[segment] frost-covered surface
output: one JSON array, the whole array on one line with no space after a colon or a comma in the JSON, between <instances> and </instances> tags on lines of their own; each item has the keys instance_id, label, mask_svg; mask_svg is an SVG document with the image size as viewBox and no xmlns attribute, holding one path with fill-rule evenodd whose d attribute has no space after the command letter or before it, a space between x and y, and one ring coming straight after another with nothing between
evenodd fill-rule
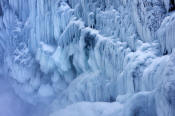
<instances>
[{"instance_id":1,"label":"frost-covered surface","mask_svg":"<svg viewBox=\"0 0 175 116\"><path fill-rule=\"evenodd\" d=\"M174 40L175 22L175 0L0 0L0 74L10 78L10 81L16 93L25 101L33 104L44 103L49 105L50 116L83 116L81 115L93 116L175 116L175 44Z\"/></svg>"}]
</instances>

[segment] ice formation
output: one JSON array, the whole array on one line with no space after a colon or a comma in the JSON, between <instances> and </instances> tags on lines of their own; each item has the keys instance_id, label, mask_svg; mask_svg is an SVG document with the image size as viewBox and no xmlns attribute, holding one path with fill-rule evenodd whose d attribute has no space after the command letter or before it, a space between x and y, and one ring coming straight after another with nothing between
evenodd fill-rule
<instances>
[{"instance_id":1,"label":"ice formation","mask_svg":"<svg viewBox=\"0 0 175 116\"><path fill-rule=\"evenodd\" d=\"M0 73L1 77L8 77L17 95L26 102L33 104L38 104L42 103L49 105L48 116L126 116L175 116L175 110L175 38L174 34L175 30L175 0L0 0Z\"/></svg>"}]
</instances>

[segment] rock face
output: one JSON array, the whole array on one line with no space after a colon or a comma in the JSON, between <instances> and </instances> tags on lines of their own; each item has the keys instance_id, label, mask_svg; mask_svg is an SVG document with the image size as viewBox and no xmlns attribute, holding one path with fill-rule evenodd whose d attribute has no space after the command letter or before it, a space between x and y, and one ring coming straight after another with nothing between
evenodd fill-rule
<instances>
[{"instance_id":1,"label":"rock face","mask_svg":"<svg viewBox=\"0 0 175 116\"><path fill-rule=\"evenodd\" d=\"M75 116L82 115L84 109L80 107L84 105L87 112L96 112L88 115L94 116L98 115L103 116L111 116L115 115L124 116L175 116L175 53L174 49L175 47L175 14L174 10L175 4L175 0L0 0L0 64L1 74L10 76L14 80L13 87L20 97L29 102L35 103L38 102L54 101L52 105L57 112L50 115L55 116L71 116L65 112L73 111L72 108L80 108L81 112L75 113ZM108 111L106 108L109 105L116 107L116 109ZM108 112L98 113L91 108L99 106L96 110L100 112L106 110ZM88 102L115 102L115 104L111 103L91 103ZM87 103L75 103L83 101ZM100 104L105 106L100 108ZM58 110L62 108L66 108L63 110Z\"/></svg>"}]
</instances>

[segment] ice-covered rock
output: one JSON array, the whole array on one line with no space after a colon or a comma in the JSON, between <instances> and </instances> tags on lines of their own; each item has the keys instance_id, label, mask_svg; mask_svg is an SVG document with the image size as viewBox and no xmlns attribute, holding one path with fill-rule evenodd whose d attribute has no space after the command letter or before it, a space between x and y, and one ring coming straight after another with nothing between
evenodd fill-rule
<instances>
[{"instance_id":1,"label":"ice-covered rock","mask_svg":"<svg viewBox=\"0 0 175 116\"><path fill-rule=\"evenodd\" d=\"M164 54L171 53L173 48L175 47L174 40L175 35L174 37L174 32L175 28L174 30L175 20L174 21L175 17L175 14L174 12L170 14L166 17L165 18L162 23L161 26L157 32L157 35L159 39L161 47L162 54Z\"/></svg>"}]
</instances>

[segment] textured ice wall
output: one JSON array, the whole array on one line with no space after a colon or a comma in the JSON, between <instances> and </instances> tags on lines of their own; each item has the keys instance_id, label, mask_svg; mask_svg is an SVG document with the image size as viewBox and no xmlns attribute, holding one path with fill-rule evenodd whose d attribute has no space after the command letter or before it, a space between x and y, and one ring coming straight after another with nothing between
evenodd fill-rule
<instances>
[{"instance_id":1,"label":"textured ice wall","mask_svg":"<svg viewBox=\"0 0 175 116\"><path fill-rule=\"evenodd\" d=\"M12 77L15 81L13 85L17 93L24 99L33 103L40 102L49 102L54 99L53 107L57 110L70 104L83 101L92 102L100 101L111 102L115 101L123 106L113 114L120 112L120 116L146 116L150 115L165 116L174 116L174 71L173 66L174 60L174 52L172 52L174 47L173 37L174 31L174 14L173 7L174 3L170 0L88 0L13 0L0 0L0 40L1 64L5 64L5 66L1 65L8 75ZM54 115L60 115L59 112Z\"/></svg>"}]
</instances>

